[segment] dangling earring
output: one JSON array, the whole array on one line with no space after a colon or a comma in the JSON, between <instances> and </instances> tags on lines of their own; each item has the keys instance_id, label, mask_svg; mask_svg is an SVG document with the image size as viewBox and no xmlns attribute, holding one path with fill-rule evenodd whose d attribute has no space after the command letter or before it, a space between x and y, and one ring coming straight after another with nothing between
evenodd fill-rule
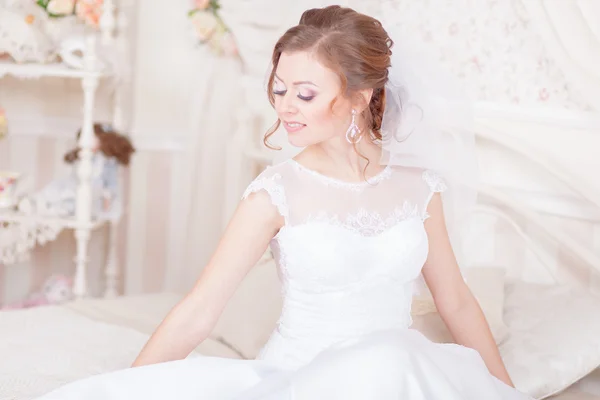
<instances>
[{"instance_id":1,"label":"dangling earring","mask_svg":"<svg viewBox=\"0 0 600 400\"><path fill-rule=\"evenodd\" d=\"M352 109L352 120L350 125L346 133L346 138L349 143L354 144L359 143L362 138L361 132L357 124L356 123L356 110Z\"/></svg>"}]
</instances>

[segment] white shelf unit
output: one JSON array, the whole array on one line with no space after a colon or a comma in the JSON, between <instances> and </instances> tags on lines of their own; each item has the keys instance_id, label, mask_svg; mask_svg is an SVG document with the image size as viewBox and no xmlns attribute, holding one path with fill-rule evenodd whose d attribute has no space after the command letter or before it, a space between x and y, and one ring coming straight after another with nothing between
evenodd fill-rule
<instances>
[{"instance_id":1,"label":"white shelf unit","mask_svg":"<svg viewBox=\"0 0 600 400\"><path fill-rule=\"evenodd\" d=\"M13 62L2 60L0 63L0 77L11 76L21 79L35 79L47 77L82 79L87 77L96 78L100 78L104 76L109 76L101 71L83 69L81 70L73 69L63 64L58 63L46 64L17 64Z\"/></svg>"},{"instance_id":2,"label":"white shelf unit","mask_svg":"<svg viewBox=\"0 0 600 400\"><path fill-rule=\"evenodd\" d=\"M9 210L0 210L0 221L3 222L26 223L30 223L47 224L62 227L68 229L97 229L106 223L106 220L92 219L87 222L80 221L74 217L55 217L40 215L31 215L17 211Z\"/></svg>"},{"instance_id":3,"label":"white shelf unit","mask_svg":"<svg viewBox=\"0 0 600 400\"><path fill-rule=\"evenodd\" d=\"M104 44L111 44L115 40L114 33L117 21L115 14L116 7L113 0L105 0L100 23L100 31L87 36L82 69L73 69L61 63L39 64L19 64L8 61L0 61L0 78L10 76L21 79L57 78L62 79L80 79L83 92L83 109L80 135L78 145L80 149L77 169L78 185L76 191L76 211L74 217L60 218L26 214L15 210L5 210L0 213L0 223L30 224L38 227L47 226L61 229L73 229L76 242L75 269L73 292L77 298L88 296L87 268L88 264L88 247L92 231L109 222L92 218L92 148L94 141L94 115L96 91L102 78L112 77L111 73L102 71L97 68L99 64L95 50L97 40L102 40ZM110 222L110 246L104 273L106 281L104 297L117 296L118 272L116 253L116 224ZM113 119L122 118L119 101L116 101ZM118 28L123 28L122 23Z\"/></svg>"}]
</instances>

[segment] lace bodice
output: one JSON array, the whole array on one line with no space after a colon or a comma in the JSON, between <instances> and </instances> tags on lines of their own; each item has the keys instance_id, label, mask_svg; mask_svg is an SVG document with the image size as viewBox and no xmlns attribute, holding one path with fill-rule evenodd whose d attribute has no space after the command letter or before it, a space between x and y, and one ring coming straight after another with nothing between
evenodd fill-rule
<instances>
[{"instance_id":1,"label":"lace bodice","mask_svg":"<svg viewBox=\"0 0 600 400\"><path fill-rule=\"evenodd\" d=\"M271 245L279 270L283 291L283 310L275 332L261 354L262 358L270 359L280 364L297 366L308 361L321 350L335 343L380 329L405 328L410 325L410 309L413 283L419 275L428 253L428 244L423 222L427 217L427 206L433 194L444 190L445 186L441 178L429 171L388 166L378 174L367 181L356 183L345 182L322 175L291 160L269 167L250 184L243 196L257 195L268 196L284 219L284 225L273 239Z\"/></svg>"}]
</instances>

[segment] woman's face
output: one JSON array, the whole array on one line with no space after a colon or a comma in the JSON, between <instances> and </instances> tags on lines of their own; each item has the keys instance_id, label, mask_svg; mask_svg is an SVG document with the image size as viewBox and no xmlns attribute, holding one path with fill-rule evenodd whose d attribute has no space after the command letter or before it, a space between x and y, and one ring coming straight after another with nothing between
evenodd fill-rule
<instances>
[{"instance_id":1,"label":"woman's face","mask_svg":"<svg viewBox=\"0 0 600 400\"><path fill-rule=\"evenodd\" d=\"M294 146L303 147L322 142L337 136L344 135L351 121L351 104L347 99L340 95L341 83L336 73L322 65L311 52L296 52L292 53L282 53L275 74L273 89L275 101L275 109L283 127L287 130L289 142ZM332 103L335 98L336 100L332 110Z\"/></svg>"}]
</instances>

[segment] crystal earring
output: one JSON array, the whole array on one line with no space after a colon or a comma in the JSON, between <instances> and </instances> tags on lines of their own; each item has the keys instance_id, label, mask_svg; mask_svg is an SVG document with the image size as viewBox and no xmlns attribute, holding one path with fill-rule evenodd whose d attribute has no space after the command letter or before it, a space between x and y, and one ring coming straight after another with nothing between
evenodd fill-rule
<instances>
[{"instance_id":1,"label":"crystal earring","mask_svg":"<svg viewBox=\"0 0 600 400\"><path fill-rule=\"evenodd\" d=\"M352 109L352 118L351 123L346 133L346 138L349 143L354 144L359 143L362 138L361 132L357 124L356 123L356 110Z\"/></svg>"}]
</instances>

